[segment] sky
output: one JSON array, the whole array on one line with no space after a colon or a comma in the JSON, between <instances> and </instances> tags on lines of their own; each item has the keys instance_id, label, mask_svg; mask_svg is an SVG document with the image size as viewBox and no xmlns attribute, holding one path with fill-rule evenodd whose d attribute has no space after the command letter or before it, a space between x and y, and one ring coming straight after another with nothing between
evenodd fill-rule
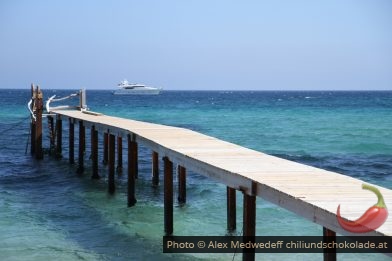
<instances>
[{"instance_id":1,"label":"sky","mask_svg":"<svg viewBox=\"0 0 392 261\"><path fill-rule=\"evenodd\" d=\"M169 90L392 90L392 0L274 0L269 1L257 0L234 1L228 0L129 0L125 1L81 0L0 0L0 88L30 88L31 83L39 84L43 89L116 89L116 85L123 79Z\"/></svg>"}]
</instances>

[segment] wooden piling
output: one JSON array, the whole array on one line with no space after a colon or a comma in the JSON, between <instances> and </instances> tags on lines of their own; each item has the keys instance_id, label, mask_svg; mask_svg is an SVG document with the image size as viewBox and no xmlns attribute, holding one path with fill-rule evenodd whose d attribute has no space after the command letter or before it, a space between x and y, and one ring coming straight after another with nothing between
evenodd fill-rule
<instances>
[{"instance_id":1,"label":"wooden piling","mask_svg":"<svg viewBox=\"0 0 392 261\"><path fill-rule=\"evenodd\" d=\"M109 134L108 147L108 191L111 195L112 194L115 192L115 176L114 178L115 170L115 135L111 134Z\"/></svg>"},{"instance_id":2,"label":"wooden piling","mask_svg":"<svg viewBox=\"0 0 392 261\"><path fill-rule=\"evenodd\" d=\"M56 147L55 142L55 131L56 133L54 126L54 121L53 116L49 116L47 117L48 121L48 127L49 131L50 147L49 154L55 154L56 149L54 148ZM56 127L57 129L57 126Z\"/></svg>"},{"instance_id":3,"label":"wooden piling","mask_svg":"<svg viewBox=\"0 0 392 261\"><path fill-rule=\"evenodd\" d=\"M30 124L31 130L30 135L31 133L30 142L31 146L30 147L30 153L31 155L35 154L35 130L36 128L34 119L31 119L31 123Z\"/></svg>"},{"instance_id":4,"label":"wooden piling","mask_svg":"<svg viewBox=\"0 0 392 261\"><path fill-rule=\"evenodd\" d=\"M154 151L152 153L152 186L157 187L159 184L159 166L158 153Z\"/></svg>"},{"instance_id":5,"label":"wooden piling","mask_svg":"<svg viewBox=\"0 0 392 261\"><path fill-rule=\"evenodd\" d=\"M134 157L135 165L135 179L138 179L138 168L139 170L138 165L139 165L138 162L138 144L135 140L135 153Z\"/></svg>"},{"instance_id":6,"label":"wooden piling","mask_svg":"<svg viewBox=\"0 0 392 261\"><path fill-rule=\"evenodd\" d=\"M92 165L92 171L93 169L92 179L99 179L100 177L98 173L98 132L95 128L95 126L92 126L91 129L91 147Z\"/></svg>"},{"instance_id":7,"label":"wooden piling","mask_svg":"<svg viewBox=\"0 0 392 261\"><path fill-rule=\"evenodd\" d=\"M186 168L180 165L178 165L178 203L181 204L185 204L186 202Z\"/></svg>"},{"instance_id":8,"label":"wooden piling","mask_svg":"<svg viewBox=\"0 0 392 261\"><path fill-rule=\"evenodd\" d=\"M31 137L30 144L31 144L30 151L31 155L35 154L35 138L36 126L35 121L32 117L30 125L31 127L31 135L30 139Z\"/></svg>"},{"instance_id":9,"label":"wooden piling","mask_svg":"<svg viewBox=\"0 0 392 261\"><path fill-rule=\"evenodd\" d=\"M103 143L104 150L103 155L103 164L106 165L107 165L108 161L108 133L106 132L104 132Z\"/></svg>"},{"instance_id":10,"label":"wooden piling","mask_svg":"<svg viewBox=\"0 0 392 261\"><path fill-rule=\"evenodd\" d=\"M83 154L85 154L86 150L86 132L85 127L83 124L82 132L82 136L83 138L81 139L81 143Z\"/></svg>"},{"instance_id":11,"label":"wooden piling","mask_svg":"<svg viewBox=\"0 0 392 261\"><path fill-rule=\"evenodd\" d=\"M55 154L56 158L62 158L62 120L60 115L57 115L56 124L56 152Z\"/></svg>"},{"instance_id":12,"label":"wooden piling","mask_svg":"<svg viewBox=\"0 0 392 261\"><path fill-rule=\"evenodd\" d=\"M117 166L116 170L118 174L121 174L122 172L123 167L122 150L122 137L118 136L117 139Z\"/></svg>"},{"instance_id":13,"label":"wooden piling","mask_svg":"<svg viewBox=\"0 0 392 261\"><path fill-rule=\"evenodd\" d=\"M256 218L256 197L253 195L249 195L245 193L244 192L243 201L243 238L244 236L246 242L250 241L254 242L255 238ZM243 252L243 261L251 261L255 260L255 250L253 249L246 249L246 252Z\"/></svg>"},{"instance_id":14,"label":"wooden piling","mask_svg":"<svg viewBox=\"0 0 392 261\"><path fill-rule=\"evenodd\" d=\"M336 242L336 232L333 231L328 229L328 228L323 227L323 242L325 243L329 243ZM337 260L336 249L337 248L325 248L324 251L324 261L335 261Z\"/></svg>"},{"instance_id":15,"label":"wooden piling","mask_svg":"<svg viewBox=\"0 0 392 261\"><path fill-rule=\"evenodd\" d=\"M228 187L227 188L227 230L230 232L234 231L236 228L236 191L234 188Z\"/></svg>"},{"instance_id":16,"label":"wooden piling","mask_svg":"<svg viewBox=\"0 0 392 261\"><path fill-rule=\"evenodd\" d=\"M42 123L43 103L43 96L42 92L39 87L38 85L36 89L35 100L35 115L36 119L35 124L35 158L39 160L43 159L42 138Z\"/></svg>"},{"instance_id":17,"label":"wooden piling","mask_svg":"<svg viewBox=\"0 0 392 261\"><path fill-rule=\"evenodd\" d=\"M30 147L30 151L31 155L35 154L35 136L36 126L35 121L33 117L31 117L31 121L30 125L31 129L30 134L30 142L31 146ZM31 84L31 95L32 105L34 108L35 99L35 95L34 84Z\"/></svg>"},{"instance_id":18,"label":"wooden piling","mask_svg":"<svg viewBox=\"0 0 392 261\"><path fill-rule=\"evenodd\" d=\"M78 163L78 167L77 172L78 174L82 174L84 171L84 155L85 137L85 126L83 125L83 121L79 121L79 144Z\"/></svg>"},{"instance_id":19,"label":"wooden piling","mask_svg":"<svg viewBox=\"0 0 392 261\"><path fill-rule=\"evenodd\" d=\"M75 160L74 162L74 120L71 118L69 118L69 163L74 164Z\"/></svg>"},{"instance_id":20,"label":"wooden piling","mask_svg":"<svg viewBox=\"0 0 392 261\"><path fill-rule=\"evenodd\" d=\"M172 235L173 233L173 163L169 160L168 156L163 158L164 162L164 230L166 235Z\"/></svg>"},{"instance_id":21,"label":"wooden piling","mask_svg":"<svg viewBox=\"0 0 392 261\"><path fill-rule=\"evenodd\" d=\"M128 144L128 192L127 199L128 207L134 206L137 202L135 194L135 182L136 176L135 178L137 168L135 158L137 156L136 153L137 147L133 137L132 137L129 133L127 138Z\"/></svg>"}]
</instances>

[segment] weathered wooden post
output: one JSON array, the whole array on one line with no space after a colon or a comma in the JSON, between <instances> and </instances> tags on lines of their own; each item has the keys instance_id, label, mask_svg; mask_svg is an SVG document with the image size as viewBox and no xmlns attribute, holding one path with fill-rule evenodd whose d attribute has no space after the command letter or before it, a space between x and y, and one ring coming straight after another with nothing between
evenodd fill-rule
<instances>
[{"instance_id":1,"label":"weathered wooden post","mask_svg":"<svg viewBox=\"0 0 392 261\"><path fill-rule=\"evenodd\" d=\"M115 175L114 177L115 171L115 135L111 134L110 133L108 139L109 137L108 147L109 151L108 160L108 190L110 194L113 194L115 191Z\"/></svg>"},{"instance_id":2,"label":"weathered wooden post","mask_svg":"<svg viewBox=\"0 0 392 261\"><path fill-rule=\"evenodd\" d=\"M172 235L173 233L173 163L169 160L168 156L163 158L164 162L164 230L167 236Z\"/></svg>"},{"instance_id":3,"label":"weathered wooden post","mask_svg":"<svg viewBox=\"0 0 392 261\"><path fill-rule=\"evenodd\" d=\"M32 155L35 154L35 140L36 124L35 120L32 115L31 118L31 130L30 135L31 133L30 140L31 138L30 142L31 146L30 149L31 149L30 151ZM35 100L36 96L35 93L34 84L31 84L31 96L32 112L34 109ZM33 113L34 115L34 112Z\"/></svg>"},{"instance_id":4,"label":"weathered wooden post","mask_svg":"<svg viewBox=\"0 0 392 261\"><path fill-rule=\"evenodd\" d=\"M56 152L55 154L56 158L62 158L62 120L60 115L57 115L56 124Z\"/></svg>"},{"instance_id":5,"label":"weathered wooden post","mask_svg":"<svg viewBox=\"0 0 392 261\"><path fill-rule=\"evenodd\" d=\"M256 195L257 184L254 182L252 182L251 195L249 195L244 192L243 199L243 237L247 239L243 240L247 242L249 241L253 242L255 241L256 221L256 198L255 193ZM243 252L243 261L251 261L255 260L255 249L246 249L246 252Z\"/></svg>"},{"instance_id":6,"label":"weathered wooden post","mask_svg":"<svg viewBox=\"0 0 392 261\"><path fill-rule=\"evenodd\" d=\"M154 151L152 153L152 185L153 187L157 187L159 184L159 166L158 153Z\"/></svg>"},{"instance_id":7,"label":"weathered wooden post","mask_svg":"<svg viewBox=\"0 0 392 261\"><path fill-rule=\"evenodd\" d=\"M69 163L74 164L75 160L74 162L74 119L70 118L69 119Z\"/></svg>"},{"instance_id":8,"label":"weathered wooden post","mask_svg":"<svg viewBox=\"0 0 392 261\"><path fill-rule=\"evenodd\" d=\"M335 232L324 227L323 228L323 242L326 243L331 243L336 242L336 232ZM336 249L337 248L325 248L324 251L324 261L335 261L337 260Z\"/></svg>"},{"instance_id":9,"label":"weathered wooden post","mask_svg":"<svg viewBox=\"0 0 392 261\"><path fill-rule=\"evenodd\" d=\"M55 141L55 131L56 133L54 126L54 121L53 116L50 115L46 118L48 118L48 125L49 133L50 145L49 154L55 154L55 146L56 148ZM56 127L57 129L57 126Z\"/></svg>"},{"instance_id":10,"label":"weathered wooden post","mask_svg":"<svg viewBox=\"0 0 392 261\"><path fill-rule=\"evenodd\" d=\"M82 132L82 138L81 143L83 154L84 155L85 155L86 149L86 129L83 123Z\"/></svg>"},{"instance_id":11,"label":"weathered wooden post","mask_svg":"<svg viewBox=\"0 0 392 261\"><path fill-rule=\"evenodd\" d=\"M79 108L81 111L86 110L87 110L86 97L86 89L81 89L79 92Z\"/></svg>"},{"instance_id":12,"label":"weathered wooden post","mask_svg":"<svg viewBox=\"0 0 392 261\"><path fill-rule=\"evenodd\" d=\"M236 229L236 191L234 188L228 187L227 188L227 230L230 232Z\"/></svg>"},{"instance_id":13,"label":"weathered wooden post","mask_svg":"<svg viewBox=\"0 0 392 261\"><path fill-rule=\"evenodd\" d=\"M78 167L77 172L78 174L82 174L84 171L84 160L85 136L85 127L82 120L80 120L79 123L79 142Z\"/></svg>"},{"instance_id":14,"label":"weathered wooden post","mask_svg":"<svg viewBox=\"0 0 392 261\"><path fill-rule=\"evenodd\" d=\"M118 174L121 174L122 172L123 167L122 152L122 138L123 137L119 136L117 138L117 166L116 170Z\"/></svg>"},{"instance_id":15,"label":"weathered wooden post","mask_svg":"<svg viewBox=\"0 0 392 261\"><path fill-rule=\"evenodd\" d=\"M178 200L179 204L185 204L186 202L186 168L180 165L178 165Z\"/></svg>"},{"instance_id":16,"label":"weathered wooden post","mask_svg":"<svg viewBox=\"0 0 392 261\"><path fill-rule=\"evenodd\" d=\"M43 103L43 94L39 87L39 86L36 87L35 102L35 114L36 120L35 125L35 158L39 160L43 159L42 138L42 123Z\"/></svg>"},{"instance_id":17,"label":"weathered wooden post","mask_svg":"<svg viewBox=\"0 0 392 261\"><path fill-rule=\"evenodd\" d=\"M107 165L108 161L108 135L110 135L106 132L104 132L103 143L104 150L103 153L103 164L106 165Z\"/></svg>"},{"instance_id":18,"label":"weathered wooden post","mask_svg":"<svg viewBox=\"0 0 392 261\"><path fill-rule=\"evenodd\" d=\"M137 168L136 161L137 153L136 155L137 148L137 144L135 140L135 135L132 135L128 134L128 187L128 192L127 199L128 207L134 206L137 202L135 194L135 184L136 174Z\"/></svg>"},{"instance_id":19,"label":"weathered wooden post","mask_svg":"<svg viewBox=\"0 0 392 261\"><path fill-rule=\"evenodd\" d=\"M135 140L135 153L134 157L135 165L135 178L138 179L138 169L139 171L138 164L139 166L138 161L138 143L136 142L136 138Z\"/></svg>"},{"instance_id":20,"label":"weathered wooden post","mask_svg":"<svg viewBox=\"0 0 392 261\"><path fill-rule=\"evenodd\" d=\"M92 179L99 179L100 177L98 173L98 132L95 128L95 126L92 126L91 129L91 146L92 164L92 171L93 169Z\"/></svg>"}]
</instances>

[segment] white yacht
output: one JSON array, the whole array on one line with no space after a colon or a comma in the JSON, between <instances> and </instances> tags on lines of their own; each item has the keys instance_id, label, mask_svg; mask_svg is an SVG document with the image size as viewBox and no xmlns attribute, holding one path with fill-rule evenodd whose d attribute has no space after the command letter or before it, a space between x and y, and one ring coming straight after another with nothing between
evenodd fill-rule
<instances>
[{"instance_id":1,"label":"white yacht","mask_svg":"<svg viewBox=\"0 0 392 261\"><path fill-rule=\"evenodd\" d=\"M162 89L153 87L148 87L142 84L130 83L125 79L118 84L119 89L118 89L112 93L118 95L155 95L159 94Z\"/></svg>"}]
</instances>

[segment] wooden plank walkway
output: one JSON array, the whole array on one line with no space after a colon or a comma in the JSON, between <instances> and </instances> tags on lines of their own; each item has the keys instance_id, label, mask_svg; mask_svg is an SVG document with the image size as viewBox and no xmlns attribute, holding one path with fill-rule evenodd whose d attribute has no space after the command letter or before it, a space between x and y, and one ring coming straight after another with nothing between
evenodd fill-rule
<instances>
[{"instance_id":1,"label":"wooden plank walkway","mask_svg":"<svg viewBox=\"0 0 392 261\"><path fill-rule=\"evenodd\" d=\"M76 110L56 110L51 112L59 116L83 121L84 126L89 127L94 126L96 130L124 137L129 134L135 135L136 141L158 153L162 157L168 157L173 162L195 172L209 177L232 188L240 190L249 195L256 195L297 214L328 229L344 235L354 235L342 229L337 222L336 214L337 206L341 203L341 215L349 220L355 220L377 201L375 194L361 188L363 181L343 175L272 156L193 131L186 129L102 115L97 116ZM392 237L392 215L389 215L388 220L378 229L366 234L372 236L385 236ZM392 209L392 190L377 186L384 196L388 209Z\"/></svg>"}]
</instances>

